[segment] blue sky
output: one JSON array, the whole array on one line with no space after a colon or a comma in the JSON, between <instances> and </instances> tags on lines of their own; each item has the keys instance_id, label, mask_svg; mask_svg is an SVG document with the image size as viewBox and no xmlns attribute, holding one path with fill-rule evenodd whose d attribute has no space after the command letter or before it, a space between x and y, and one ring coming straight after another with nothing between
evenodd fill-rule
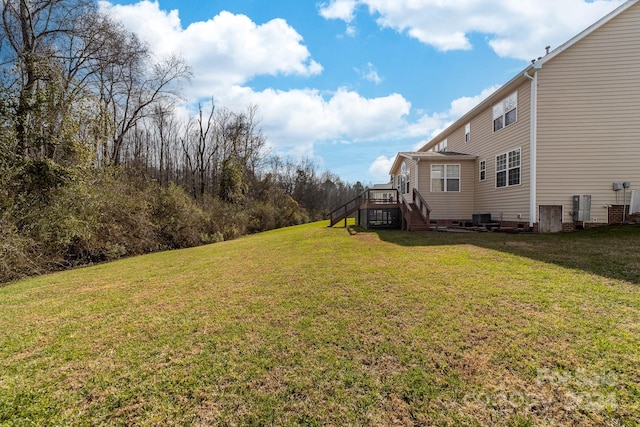
<instances>
[{"instance_id":1,"label":"blue sky","mask_svg":"<svg viewBox=\"0 0 640 427\"><path fill-rule=\"evenodd\" d=\"M99 2L102 8L147 42L159 57L177 53L193 66L194 79L184 90L192 103L214 97L218 105L236 111L255 104L270 151L280 155L311 159L323 170L329 170L349 182L377 183L387 181L389 167L397 152L415 150L528 65L530 60L543 55L545 46L557 47L621 4L623 0L323 0L317 2L308 0L113 0Z\"/></svg>"}]
</instances>

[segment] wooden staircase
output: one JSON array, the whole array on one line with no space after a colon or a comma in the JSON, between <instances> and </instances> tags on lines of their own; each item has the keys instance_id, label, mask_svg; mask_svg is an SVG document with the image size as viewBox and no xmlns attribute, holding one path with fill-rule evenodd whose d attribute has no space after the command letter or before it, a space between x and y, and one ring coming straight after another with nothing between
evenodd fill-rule
<instances>
[{"instance_id":1,"label":"wooden staircase","mask_svg":"<svg viewBox=\"0 0 640 427\"><path fill-rule=\"evenodd\" d=\"M430 227L428 215L426 221L423 217L419 210L419 206L414 203L410 203L411 210L407 219L407 231L417 232L418 231L428 231Z\"/></svg>"},{"instance_id":2,"label":"wooden staircase","mask_svg":"<svg viewBox=\"0 0 640 427\"><path fill-rule=\"evenodd\" d=\"M430 227L430 222L429 215L431 211L430 207L423 197L420 192L415 189L413 191L413 201L410 202L403 196L400 201L400 205L402 213L402 229L408 231L428 231Z\"/></svg>"},{"instance_id":3,"label":"wooden staircase","mask_svg":"<svg viewBox=\"0 0 640 427\"><path fill-rule=\"evenodd\" d=\"M397 195L392 200L388 198L376 198L376 190L367 190L357 197L334 210L328 215L330 222L329 227L332 227L344 219L346 228L348 218L360 209L376 209L393 207L395 208L399 207L401 212L401 229L408 231L425 231L429 230L430 224L429 215L432 210L419 191L413 189L413 200L409 201L405 195Z\"/></svg>"},{"instance_id":4,"label":"wooden staircase","mask_svg":"<svg viewBox=\"0 0 640 427\"><path fill-rule=\"evenodd\" d=\"M336 209L329 214L330 223L329 227L332 227L343 219L345 222L345 228L347 224L346 222L348 217L357 211L362 203L363 199L363 193L352 200L341 206Z\"/></svg>"}]
</instances>

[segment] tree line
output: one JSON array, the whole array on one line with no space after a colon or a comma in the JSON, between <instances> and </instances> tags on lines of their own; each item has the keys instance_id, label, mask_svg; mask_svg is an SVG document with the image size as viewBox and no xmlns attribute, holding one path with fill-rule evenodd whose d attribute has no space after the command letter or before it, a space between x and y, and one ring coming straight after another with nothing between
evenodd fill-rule
<instances>
[{"instance_id":1,"label":"tree line","mask_svg":"<svg viewBox=\"0 0 640 427\"><path fill-rule=\"evenodd\" d=\"M159 250L179 248L235 238L245 234L321 219L334 207L354 197L363 190L361 183L347 184L330 172L320 172L312 162L269 155L260 126L258 106L251 105L238 112L218 106L213 99L200 103L191 118L180 112L184 99L182 87L193 76L189 65L179 57L157 58L138 37L99 11L94 0L1 0L0 35L0 282L63 268Z\"/></svg>"}]
</instances>

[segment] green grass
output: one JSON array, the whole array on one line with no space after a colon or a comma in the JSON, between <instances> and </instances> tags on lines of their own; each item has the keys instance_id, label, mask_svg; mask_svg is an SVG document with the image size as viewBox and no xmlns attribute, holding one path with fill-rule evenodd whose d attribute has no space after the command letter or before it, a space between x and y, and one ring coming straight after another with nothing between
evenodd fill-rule
<instances>
[{"instance_id":1,"label":"green grass","mask_svg":"<svg viewBox=\"0 0 640 427\"><path fill-rule=\"evenodd\" d=\"M264 233L215 245L157 254L20 281L0 288L0 425L327 425L639 425L640 418L640 227L630 226L558 235L536 235L370 232L349 233L343 228L326 228L324 222Z\"/></svg>"}]
</instances>

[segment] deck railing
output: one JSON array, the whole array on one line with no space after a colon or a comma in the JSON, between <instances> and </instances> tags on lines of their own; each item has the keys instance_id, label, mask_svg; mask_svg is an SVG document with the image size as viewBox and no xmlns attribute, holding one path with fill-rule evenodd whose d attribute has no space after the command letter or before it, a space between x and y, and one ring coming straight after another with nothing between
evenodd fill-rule
<instances>
[{"instance_id":1,"label":"deck railing","mask_svg":"<svg viewBox=\"0 0 640 427\"><path fill-rule=\"evenodd\" d=\"M347 218L363 206L380 205L389 205L398 203L398 189L387 189L383 190L377 189L369 189L360 194L360 195L329 213L330 227L336 224L340 221Z\"/></svg>"},{"instance_id":2,"label":"deck railing","mask_svg":"<svg viewBox=\"0 0 640 427\"><path fill-rule=\"evenodd\" d=\"M398 203L398 190L396 189L379 190L379 189L366 190L366 191L362 193L363 201L368 204L394 204Z\"/></svg>"},{"instance_id":3,"label":"deck railing","mask_svg":"<svg viewBox=\"0 0 640 427\"><path fill-rule=\"evenodd\" d=\"M336 224L344 218L345 222L348 217L362 208L368 208L372 206L383 205L392 205L399 206L402 213L403 223L402 228L408 230L412 230L412 218L414 210L417 210L424 224L429 224L429 216L431 209L421 193L417 190L413 188L412 197L413 200L409 200L406 194L399 194L398 189L388 189L384 190L376 189L371 189L365 191L355 198L334 210L328 215L330 220L330 227Z\"/></svg>"},{"instance_id":4,"label":"deck railing","mask_svg":"<svg viewBox=\"0 0 640 427\"><path fill-rule=\"evenodd\" d=\"M340 220L345 219L350 215L356 211L357 211L362 202L363 197L364 196L360 195L336 209L329 214L330 223L330 227L334 225L340 221Z\"/></svg>"}]
</instances>

